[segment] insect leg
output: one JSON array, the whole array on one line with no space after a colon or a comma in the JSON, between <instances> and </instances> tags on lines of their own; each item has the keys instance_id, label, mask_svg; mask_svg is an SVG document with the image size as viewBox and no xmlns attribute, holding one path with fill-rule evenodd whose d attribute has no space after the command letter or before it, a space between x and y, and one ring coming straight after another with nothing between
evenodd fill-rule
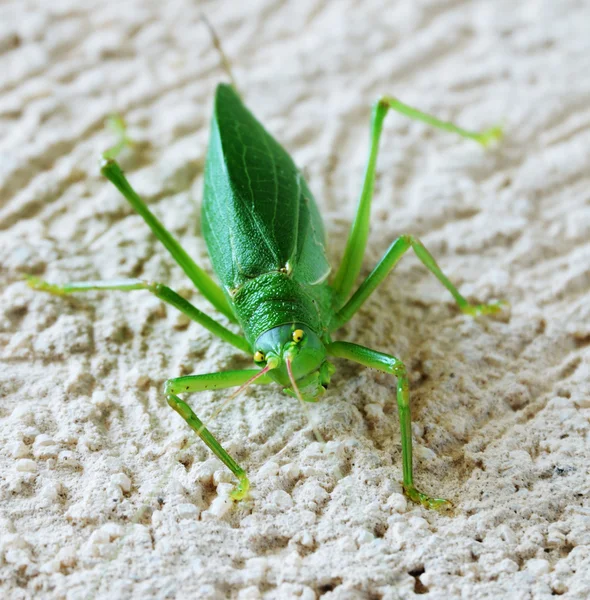
<instances>
[{"instance_id":1,"label":"insect leg","mask_svg":"<svg viewBox=\"0 0 590 600\"><path fill-rule=\"evenodd\" d=\"M233 322L237 322L234 313L221 289L206 272L197 265L176 240L164 227L134 190L124 175L116 161L105 157L101 169L102 174L114 184L151 229L156 236L168 250L174 259L194 284L211 303L214 307L228 317Z\"/></svg>"},{"instance_id":2,"label":"insect leg","mask_svg":"<svg viewBox=\"0 0 590 600\"><path fill-rule=\"evenodd\" d=\"M245 383L260 371L259 370L249 369L240 371L230 371L200 375L186 376L168 380L165 385L166 397L169 405L184 418L187 423L211 450L234 474L238 479L239 483L234 489L231 495L234 500L242 500L246 495L249 488L249 481L245 471L234 460L205 426L186 402L175 394L186 392L192 392L215 389L222 389L239 386ZM264 384L273 381L266 375L262 375L253 383Z\"/></svg>"},{"instance_id":3,"label":"insect leg","mask_svg":"<svg viewBox=\"0 0 590 600\"><path fill-rule=\"evenodd\" d=\"M383 96L379 101L379 103L387 105L388 108L415 120L421 121L436 128L456 134L467 139L470 139L486 147L502 138L502 128L499 126L492 127L482 132L476 132L465 129L448 121L444 121L401 102L396 98L389 96Z\"/></svg>"},{"instance_id":4,"label":"insect leg","mask_svg":"<svg viewBox=\"0 0 590 600\"><path fill-rule=\"evenodd\" d=\"M46 282L30 275L27 279L28 285L34 289L51 293L55 295L66 295L77 292L96 290L117 290L122 291L145 290L149 291L162 300L173 306L190 318L204 327L217 336L241 350L249 354L253 351L245 338L232 332L198 309L185 299L168 287L159 283L145 281L138 279L126 279L101 281L73 282L61 285Z\"/></svg>"},{"instance_id":5,"label":"insect leg","mask_svg":"<svg viewBox=\"0 0 590 600\"><path fill-rule=\"evenodd\" d=\"M450 501L438 498L433 498L417 490L413 480L411 414L410 407L409 384L405 366L400 360L394 357L356 344L345 342L333 342L326 347L329 355L347 359L361 364L367 367L377 369L393 375L397 378L397 401L401 431L403 475L403 487L406 494L412 501L419 503L428 508L437 509L450 506Z\"/></svg>"},{"instance_id":6,"label":"insect leg","mask_svg":"<svg viewBox=\"0 0 590 600\"><path fill-rule=\"evenodd\" d=\"M350 293L355 282L360 272L369 231L371 201L373 193L377 158L384 119L390 108L411 118L422 121L437 128L452 132L461 136L475 141L485 146L501 137L501 130L498 126L480 133L469 131L457 126L452 123L443 121L409 106L392 97L384 96L373 105L370 129L370 147L369 156L365 172L363 185L355 217L349 235L345 251L340 265L332 283L336 296L340 300L338 308L342 306Z\"/></svg>"},{"instance_id":7,"label":"insect leg","mask_svg":"<svg viewBox=\"0 0 590 600\"><path fill-rule=\"evenodd\" d=\"M475 316L497 313L502 309L504 302L498 302L487 304L470 304L460 293L442 271L430 253L425 247L420 240L410 235L402 235L393 242L381 260L345 305L337 312L332 329L338 328L350 319L358 310L376 288L396 265L406 251L411 247L421 261L437 278L452 295L463 313Z\"/></svg>"},{"instance_id":8,"label":"insect leg","mask_svg":"<svg viewBox=\"0 0 590 600\"><path fill-rule=\"evenodd\" d=\"M118 114L111 114L107 120L107 126L114 132L118 139L116 144L102 153L103 159L115 159L121 152L124 148L134 146L134 141L128 137L126 124L123 118Z\"/></svg>"}]
</instances>

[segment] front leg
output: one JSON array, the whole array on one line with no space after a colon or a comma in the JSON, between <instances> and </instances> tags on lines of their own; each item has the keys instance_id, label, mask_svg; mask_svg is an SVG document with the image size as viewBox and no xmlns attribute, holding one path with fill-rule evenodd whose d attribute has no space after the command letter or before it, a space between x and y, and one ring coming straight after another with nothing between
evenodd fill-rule
<instances>
[{"instance_id":1,"label":"front leg","mask_svg":"<svg viewBox=\"0 0 590 600\"><path fill-rule=\"evenodd\" d=\"M266 384L272 381L267 375L259 370L250 369L246 370L221 372L201 375L186 376L168 380L165 385L165 391L168 404L179 414L219 459L227 466L238 479L238 483L232 492L231 497L235 500L241 500L247 495L249 488L249 481L245 471L228 453L198 417L187 403L176 395L178 393L220 389L240 386L244 386L249 383Z\"/></svg>"},{"instance_id":2,"label":"front leg","mask_svg":"<svg viewBox=\"0 0 590 600\"><path fill-rule=\"evenodd\" d=\"M416 489L413 478L411 418L409 389L409 382L405 366L400 360L394 357L362 346L347 342L333 342L326 347L329 355L347 359L361 364L367 367L377 369L393 375L397 378L397 401L401 431L403 475L403 487L406 494L411 500L430 509L438 509L450 507L451 503L445 499L431 497Z\"/></svg>"}]
</instances>

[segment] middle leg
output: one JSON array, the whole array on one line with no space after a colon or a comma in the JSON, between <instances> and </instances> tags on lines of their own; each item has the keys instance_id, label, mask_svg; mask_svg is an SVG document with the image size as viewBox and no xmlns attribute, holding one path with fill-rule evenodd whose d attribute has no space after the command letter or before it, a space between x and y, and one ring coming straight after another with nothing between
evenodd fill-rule
<instances>
[{"instance_id":1,"label":"middle leg","mask_svg":"<svg viewBox=\"0 0 590 600\"><path fill-rule=\"evenodd\" d=\"M370 150L361 193L358 203L356 213L349 235L342 261L333 279L332 284L338 303L338 309L342 306L349 295L360 272L365 249L369 233L369 226L370 210L373 193L379 144L383 127L384 120L389 110L393 110L411 118L424 122L431 126L457 134L464 138L478 142L484 147L501 138L502 133L500 127L494 127L483 132L469 131L450 122L446 122L403 103L393 97L383 96L373 106L370 129Z\"/></svg>"},{"instance_id":2,"label":"middle leg","mask_svg":"<svg viewBox=\"0 0 590 600\"><path fill-rule=\"evenodd\" d=\"M338 312L331 327L332 331L345 323L359 310L362 305L396 265L404 254L411 248L420 260L435 276L451 294L462 312L469 315L476 316L498 313L502 308L503 302L498 302L487 304L470 304L460 293L439 267L434 258L418 238L410 235L402 235L393 242L381 260L349 300Z\"/></svg>"},{"instance_id":3,"label":"middle leg","mask_svg":"<svg viewBox=\"0 0 590 600\"><path fill-rule=\"evenodd\" d=\"M245 338L232 332L197 308L170 288L162 284L138 279L125 279L92 281L72 282L60 285L47 282L33 276L27 276L27 283L33 289L61 296L67 295L78 292L97 290L113 290L124 291L147 290L163 301L173 306L194 321L198 323L220 338L247 353L251 353L250 345Z\"/></svg>"}]
</instances>

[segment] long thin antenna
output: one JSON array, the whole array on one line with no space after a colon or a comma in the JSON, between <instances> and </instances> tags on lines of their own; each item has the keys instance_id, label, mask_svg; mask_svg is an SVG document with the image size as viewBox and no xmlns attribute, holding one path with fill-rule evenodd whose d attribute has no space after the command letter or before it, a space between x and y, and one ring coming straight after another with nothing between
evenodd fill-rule
<instances>
[{"instance_id":1,"label":"long thin antenna","mask_svg":"<svg viewBox=\"0 0 590 600\"><path fill-rule=\"evenodd\" d=\"M211 23L203 11L200 16L203 22L207 28L211 36L213 44L219 54L223 69L224 69L229 77L231 84L237 93L241 96L237 83L232 71L231 64L224 51L220 39Z\"/></svg>"},{"instance_id":2,"label":"long thin antenna","mask_svg":"<svg viewBox=\"0 0 590 600\"><path fill-rule=\"evenodd\" d=\"M269 361L269 364L253 376L247 381L243 384L233 393L229 397L225 399L221 405L213 414L209 420L211 421L215 419L225 408L225 407L241 393L250 385L277 365L271 364Z\"/></svg>"},{"instance_id":3,"label":"long thin antenna","mask_svg":"<svg viewBox=\"0 0 590 600\"><path fill-rule=\"evenodd\" d=\"M312 421L311 416L309 412L308 407L304 400L298 387L292 371L291 360L286 359L286 363L288 375L294 392L296 396L300 402L303 410L318 442L325 445L325 441L320 432L316 428Z\"/></svg>"}]
</instances>

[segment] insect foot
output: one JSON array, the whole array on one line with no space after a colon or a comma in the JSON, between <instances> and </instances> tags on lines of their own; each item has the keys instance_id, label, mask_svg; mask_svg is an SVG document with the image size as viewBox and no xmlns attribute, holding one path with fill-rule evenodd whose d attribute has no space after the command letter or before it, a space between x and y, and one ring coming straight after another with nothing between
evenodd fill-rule
<instances>
[{"instance_id":1,"label":"insect foot","mask_svg":"<svg viewBox=\"0 0 590 600\"><path fill-rule=\"evenodd\" d=\"M425 507L425 508L439 510L448 510L454 506L450 501L440 498L433 498L425 494L420 492L412 485L403 485L406 494L413 502L418 503Z\"/></svg>"},{"instance_id":2,"label":"insect foot","mask_svg":"<svg viewBox=\"0 0 590 600\"><path fill-rule=\"evenodd\" d=\"M495 143L500 141L503 137L503 131L501 126L495 126L486 130L479 135L479 139L476 140L485 147L487 147Z\"/></svg>"},{"instance_id":3,"label":"insect foot","mask_svg":"<svg viewBox=\"0 0 590 600\"><path fill-rule=\"evenodd\" d=\"M487 304L469 305L461 307L461 311L465 314L472 316L479 316L490 315L498 313L509 306L509 303L503 300Z\"/></svg>"},{"instance_id":4,"label":"insect foot","mask_svg":"<svg viewBox=\"0 0 590 600\"><path fill-rule=\"evenodd\" d=\"M250 487L250 483L248 478L244 472L239 478L239 482L232 491L230 495L233 500L238 501L244 499L247 495Z\"/></svg>"},{"instance_id":5,"label":"insect foot","mask_svg":"<svg viewBox=\"0 0 590 600\"><path fill-rule=\"evenodd\" d=\"M35 290L39 291L43 291L51 294L61 296L67 294L62 288L62 286L54 284L49 283L31 275L24 275L28 286Z\"/></svg>"},{"instance_id":6,"label":"insect foot","mask_svg":"<svg viewBox=\"0 0 590 600\"><path fill-rule=\"evenodd\" d=\"M166 384L166 398L170 407L177 412L213 452L232 472L237 478L239 482L231 493L231 499L238 501L244 499L248 492L250 486L249 481L245 472L227 452L201 421L186 402L174 394L169 391L174 388L174 382L170 380Z\"/></svg>"}]
</instances>

